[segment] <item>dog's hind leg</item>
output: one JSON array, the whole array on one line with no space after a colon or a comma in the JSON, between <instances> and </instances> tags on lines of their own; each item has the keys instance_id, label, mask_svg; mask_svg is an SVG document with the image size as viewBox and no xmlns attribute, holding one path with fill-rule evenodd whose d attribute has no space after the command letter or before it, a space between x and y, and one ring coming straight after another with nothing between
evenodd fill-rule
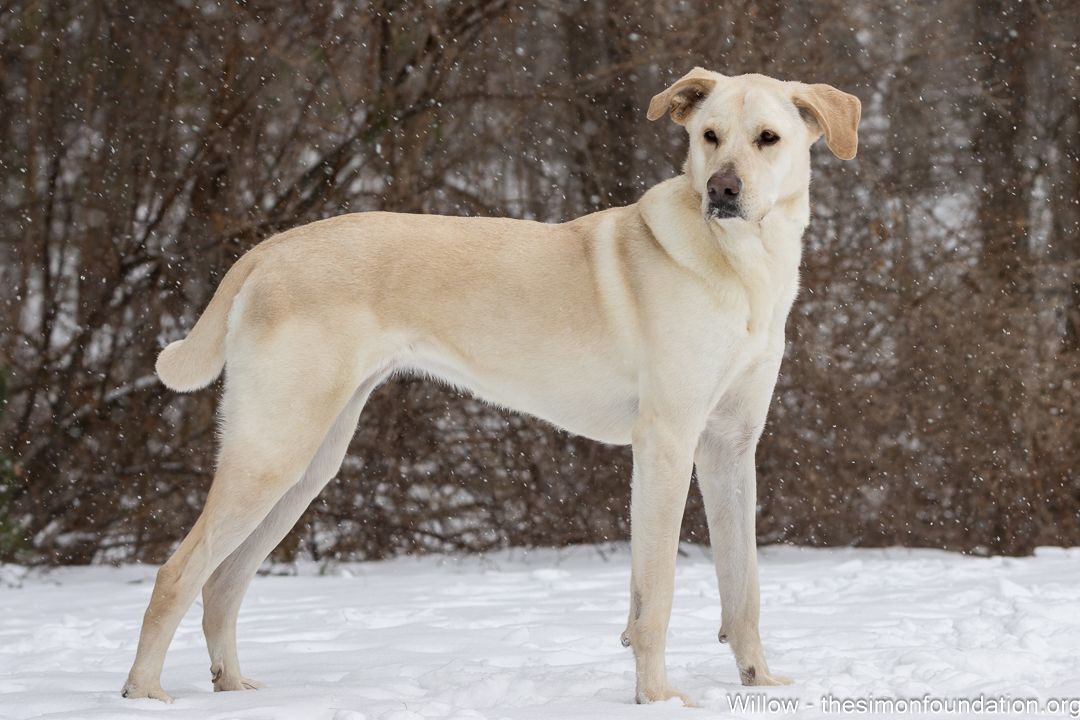
<instances>
[{"instance_id":1,"label":"dog's hind leg","mask_svg":"<svg viewBox=\"0 0 1080 720\"><path fill-rule=\"evenodd\" d=\"M279 332L274 338L264 338L230 357L222 415L222 447L218 468L201 515L171 558L160 569L143 623L136 656L123 692L126 697L153 697L166 701L172 700L160 687L160 674L168 646L183 615L213 572L259 525L284 495L300 480L334 422L353 395L358 383L353 381L353 361L339 353L333 354L326 348L298 358L295 349L317 347L312 338Z\"/></svg>"},{"instance_id":2,"label":"dog's hind leg","mask_svg":"<svg viewBox=\"0 0 1080 720\"><path fill-rule=\"evenodd\" d=\"M386 372L373 376L364 382L335 421L300 482L286 493L253 533L220 565L203 587L203 627L211 660L211 676L216 691L238 690L257 688L262 684L241 676L236 645L237 616L245 593L255 573L265 558L289 532L312 501L339 470L363 408L370 394L386 376Z\"/></svg>"}]
</instances>

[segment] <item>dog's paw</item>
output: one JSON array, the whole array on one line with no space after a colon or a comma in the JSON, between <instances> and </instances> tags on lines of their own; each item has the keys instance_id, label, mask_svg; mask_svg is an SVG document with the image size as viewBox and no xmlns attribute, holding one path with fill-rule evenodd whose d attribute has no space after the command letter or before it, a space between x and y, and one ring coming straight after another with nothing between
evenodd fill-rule
<instances>
[{"instance_id":1,"label":"dog's paw","mask_svg":"<svg viewBox=\"0 0 1080 720\"><path fill-rule=\"evenodd\" d=\"M784 676L771 674L767 671L763 672L759 672L753 665L746 668L739 668L740 677L741 681L744 686L778 686L789 685L793 683L792 679Z\"/></svg>"},{"instance_id":2,"label":"dog's paw","mask_svg":"<svg viewBox=\"0 0 1080 720\"><path fill-rule=\"evenodd\" d=\"M137 684L129 680L124 686L121 693L122 697L129 699L152 698L170 704L174 702L174 698L163 691L160 685L143 685Z\"/></svg>"},{"instance_id":3,"label":"dog's paw","mask_svg":"<svg viewBox=\"0 0 1080 720\"><path fill-rule=\"evenodd\" d=\"M659 690L639 689L636 694L636 702L639 704L646 704L660 702L664 702L673 699L678 699L686 707L697 707L684 693L670 687L665 687Z\"/></svg>"}]
</instances>

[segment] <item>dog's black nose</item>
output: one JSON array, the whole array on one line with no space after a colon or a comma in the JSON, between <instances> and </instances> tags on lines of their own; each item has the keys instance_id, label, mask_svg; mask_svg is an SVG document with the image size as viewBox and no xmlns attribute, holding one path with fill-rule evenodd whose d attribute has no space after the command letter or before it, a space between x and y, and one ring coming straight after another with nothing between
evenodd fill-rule
<instances>
[{"instance_id":1,"label":"dog's black nose","mask_svg":"<svg viewBox=\"0 0 1080 720\"><path fill-rule=\"evenodd\" d=\"M732 174L725 174L717 173L710 178L707 183L707 189L710 200L718 202L738 196L742 188L742 182L738 177Z\"/></svg>"}]
</instances>

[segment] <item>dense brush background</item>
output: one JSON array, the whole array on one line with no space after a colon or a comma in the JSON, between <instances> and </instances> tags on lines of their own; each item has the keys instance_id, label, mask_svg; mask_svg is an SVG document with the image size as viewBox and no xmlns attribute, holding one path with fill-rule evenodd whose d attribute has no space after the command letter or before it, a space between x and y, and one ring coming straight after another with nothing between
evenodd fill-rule
<instances>
[{"instance_id":1,"label":"dense brush background","mask_svg":"<svg viewBox=\"0 0 1080 720\"><path fill-rule=\"evenodd\" d=\"M32 2L0 2L0 560L49 563L162 559L193 522L213 473L216 389L186 396L165 391L152 374L156 351L191 327L227 268L248 248L281 229L340 213L365 210L512 216L553 222L636 200L645 188L678 172L687 143L679 127L644 120L648 98L694 65L833 84L863 99L860 157L846 164L815 148L814 218L806 236L802 291L789 322L790 344L759 456L759 540L807 544L914 545L1020 555L1041 544L1080 545L1080 171L1080 5L1073 0L760 1L600 0L519 5L501 0L399 4L391 2ZM405 551L622 540L628 533L630 450L594 444L419 380L396 380L373 395L343 469L277 552L278 558L374 558ZM693 492L684 524L684 538L706 543L705 517Z\"/></svg>"}]
</instances>

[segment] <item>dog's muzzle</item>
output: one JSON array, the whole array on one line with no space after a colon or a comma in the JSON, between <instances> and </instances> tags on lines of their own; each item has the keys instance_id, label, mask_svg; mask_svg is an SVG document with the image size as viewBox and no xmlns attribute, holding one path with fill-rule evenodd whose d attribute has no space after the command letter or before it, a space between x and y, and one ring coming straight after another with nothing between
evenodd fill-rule
<instances>
[{"instance_id":1,"label":"dog's muzzle","mask_svg":"<svg viewBox=\"0 0 1080 720\"><path fill-rule=\"evenodd\" d=\"M712 176L707 183L708 207L705 215L710 219L721 219L741 217L742 215L739 198L743 186L741 180L735 175L730 173L717 173Z\"/></svg>"}]
</instances>

